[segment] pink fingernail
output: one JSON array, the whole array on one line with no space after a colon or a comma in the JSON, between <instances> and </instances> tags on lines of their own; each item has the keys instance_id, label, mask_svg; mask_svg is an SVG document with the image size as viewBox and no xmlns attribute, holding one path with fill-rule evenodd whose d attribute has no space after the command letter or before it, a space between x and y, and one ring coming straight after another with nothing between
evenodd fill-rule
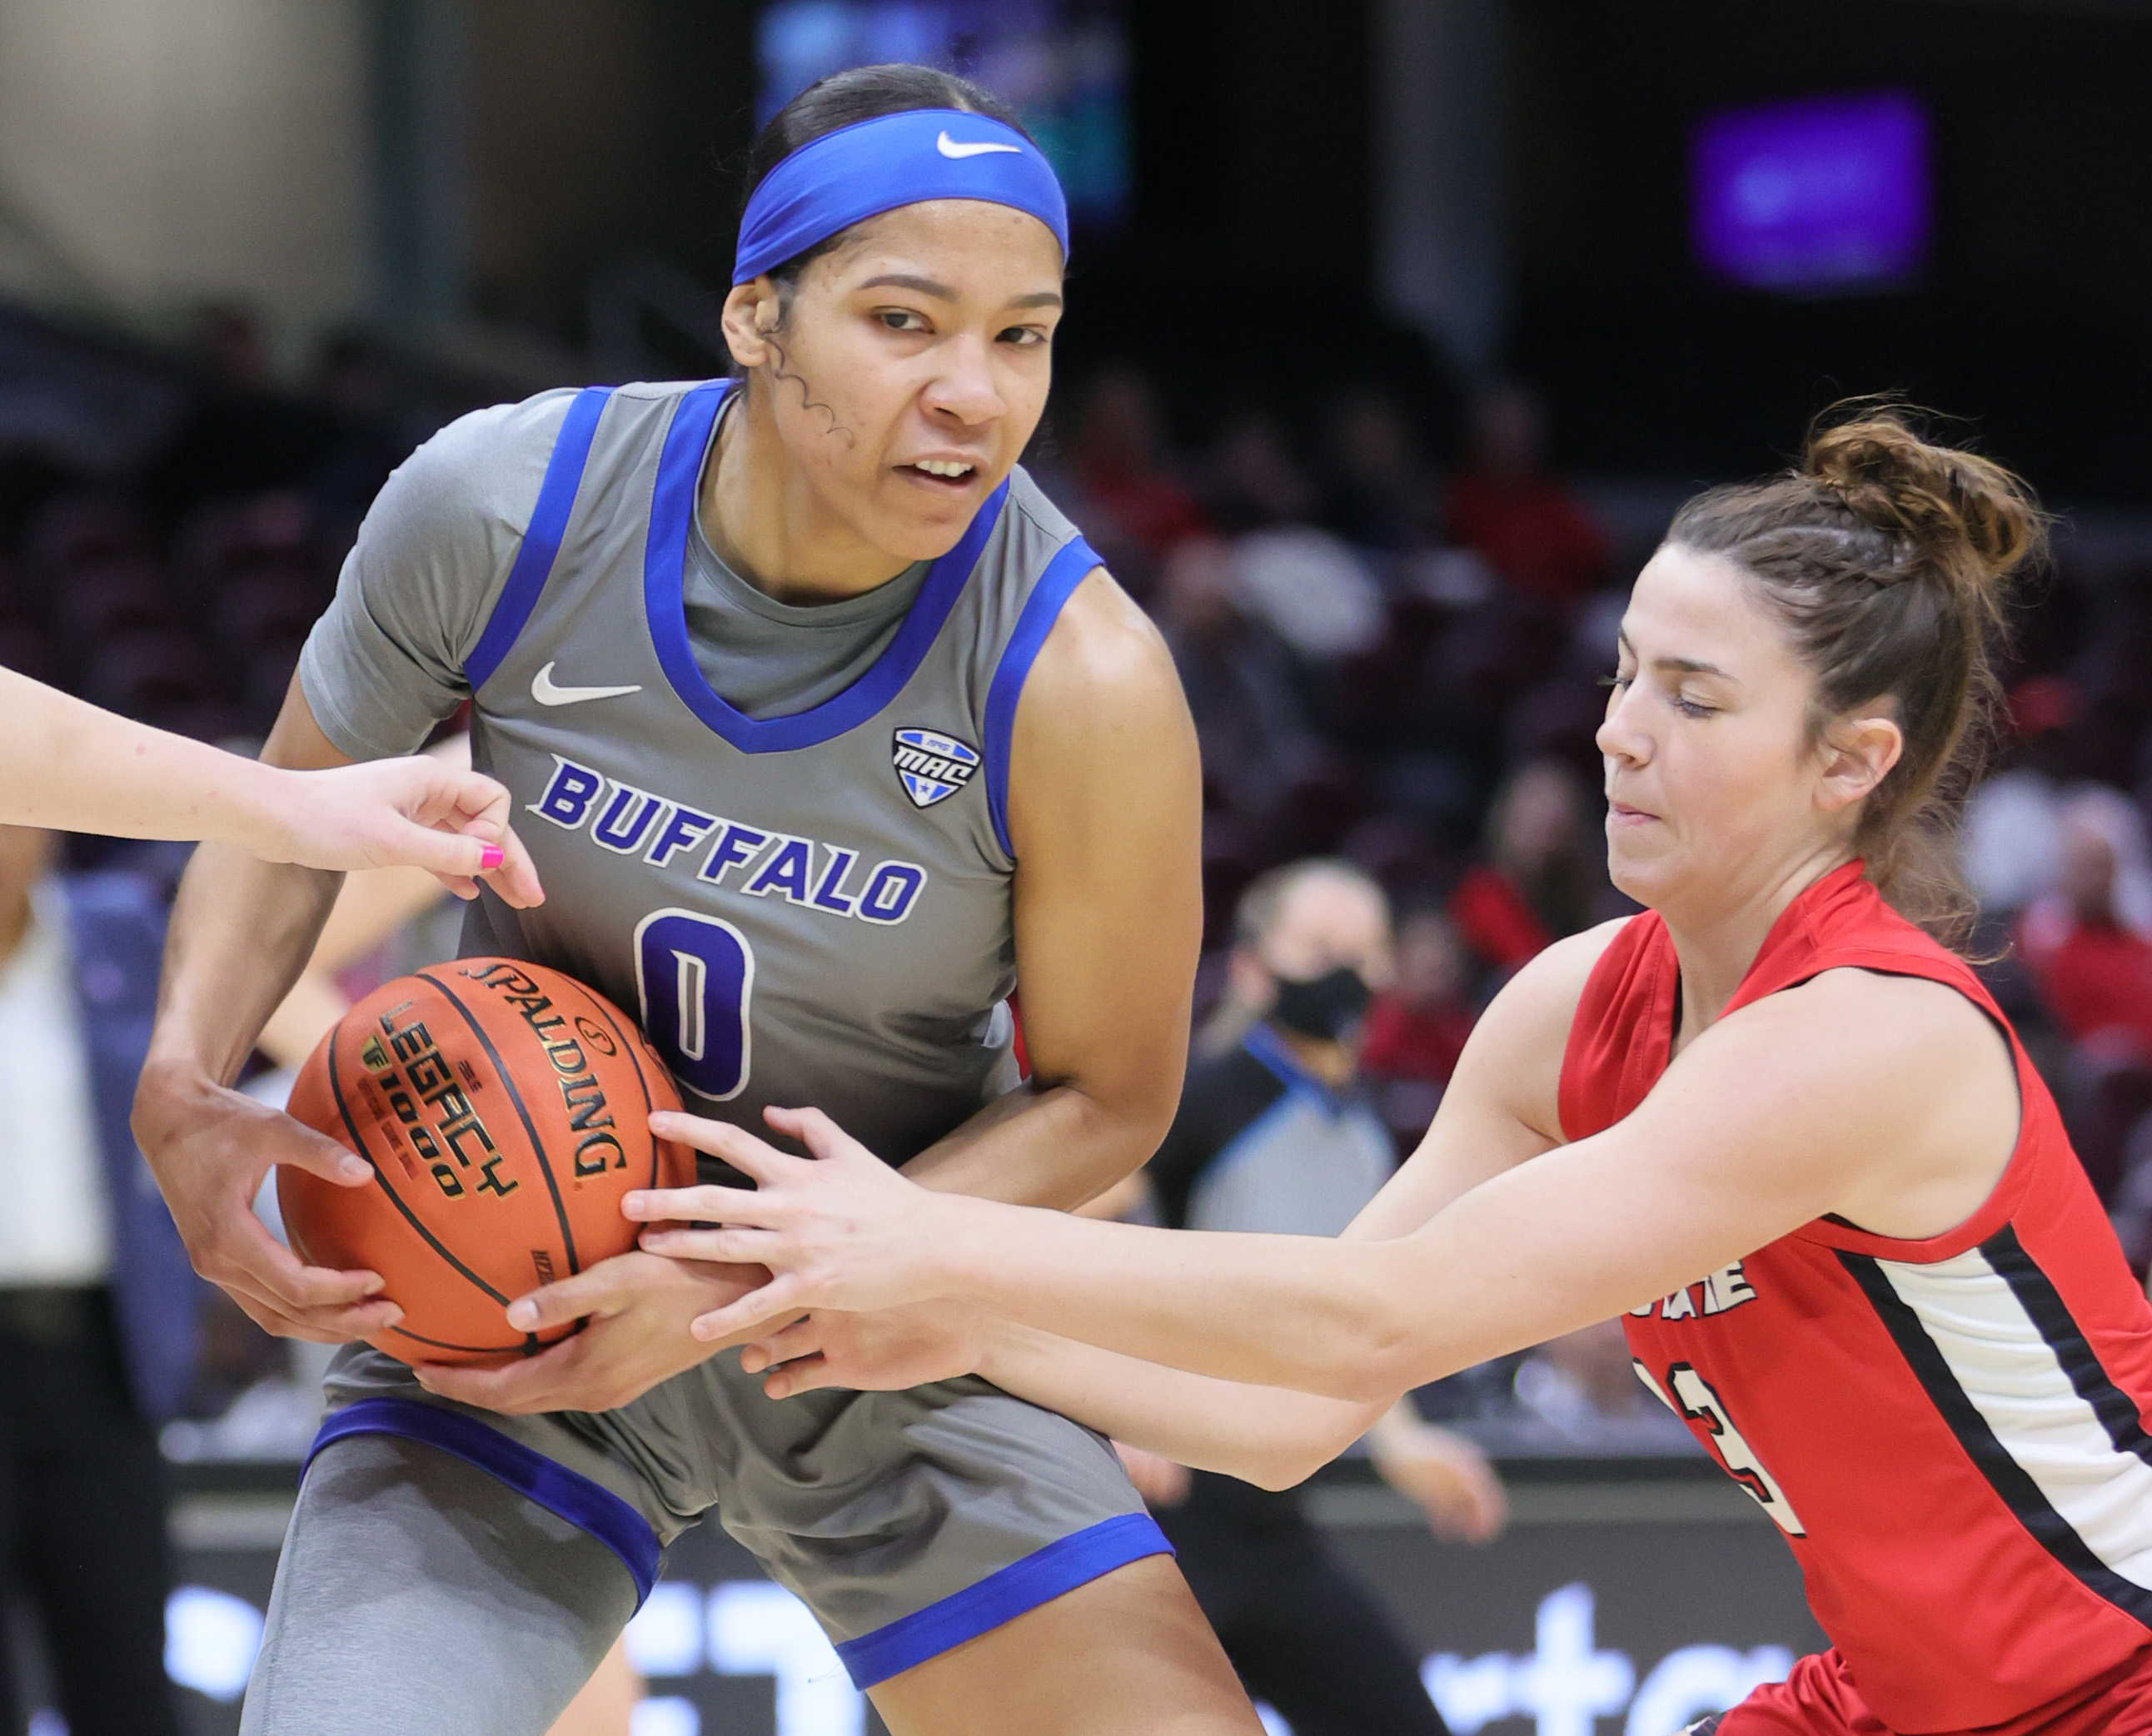
<instances>
[{"instance_id":1,"label":"pink fingernail","mask_svg":"<svg viewBox=\"0 0 2152 1736\"><path fill-rule=\"evenodd\" d=\"M498 845L488 844L482 847L481 863L481 872L486 872L499 868L505 861L505 850Z\"/></svg>"}]
</instances>

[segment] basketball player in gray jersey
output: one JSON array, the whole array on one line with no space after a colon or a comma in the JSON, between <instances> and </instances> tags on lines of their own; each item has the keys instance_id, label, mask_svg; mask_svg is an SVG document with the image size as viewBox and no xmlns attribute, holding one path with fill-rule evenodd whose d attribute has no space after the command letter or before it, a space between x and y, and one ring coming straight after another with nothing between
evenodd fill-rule
<instances>
[{"instance_id":1,"label":"basketball player in gray jersey","mask_svg":"<svg viewBox=\"0 0 2152 1736\"><path fill-rule=\"evenodd\" d=\"M759 1128L765 1106L823 1106L928 1186L1065 1208L1093 1197L1150 1155L1178 1097L1198 925L1199 779L1192 731L1164 649L1069 525L1013 464L1043 411L1066 251L1065 207L1043 157L982 92L925 68L882 67L825 80L780 113L757 148L726 327L739 380L557 393L464 418L421 449L385 487L307 651L267 756L312 767L405 751L468 695L476 762L509 786L548 900L533 910L485 898L464 945L563 967L636 1011L698 1113ZM776 1401L686 1327L764 1276L634 1252L581 1275L585 1331L509 1369L410 1368L362 1342L338 1354L241 1724L250 1736L541 1736L649 1590L663 1542L711 1512L815 1612L893 1732L1253 1732L1260 1727L1157 1532L1102 1438L972 1378L901 1393ZM256 1258L241 1222L263 1171L327 1143L225 1088L311 944L334 879L203 852L185 885L137 1127L198 1263L274 1332L397 1344L400 1315L370 1273L288 1272ZM1033 1078L1018 1080L1007 1002L1019 984Z\"/></svg>"}]
</instances>

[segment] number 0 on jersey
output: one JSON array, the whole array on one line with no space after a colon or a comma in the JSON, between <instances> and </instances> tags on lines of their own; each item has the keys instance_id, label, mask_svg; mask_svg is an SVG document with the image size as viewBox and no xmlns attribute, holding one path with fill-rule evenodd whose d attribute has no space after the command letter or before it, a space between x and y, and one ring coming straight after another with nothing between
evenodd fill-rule
<instances>
[{"instance_id":1,"label":"number 0 on jersey","mask_svg":"<svg viewBox=\"0 0 2152 1736\"><path fill-rule=\"evenodd\" d=\"M749 1009L754 970L753 949L741 931L723 920L678 908L665 908L644 916L634 932L639 1016L646 1035L681 1084L703 1097L723 1101L736 1096L748 1083L751 1065Z\"/></svg>"}]
</instances>

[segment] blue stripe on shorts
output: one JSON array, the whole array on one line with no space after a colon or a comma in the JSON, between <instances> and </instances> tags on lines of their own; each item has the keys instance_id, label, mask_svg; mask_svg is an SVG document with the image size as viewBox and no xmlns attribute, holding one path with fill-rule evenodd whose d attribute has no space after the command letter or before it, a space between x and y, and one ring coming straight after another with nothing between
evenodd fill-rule
<instances>
[{"instance_id":1,"label":"blue stripe on shorts","mask_svg":"<svg viewBox=\"0 0 2152 1736\"><path fill-rule=\"evenodd\" d=\"M461 1459L605 1545L618 1556L637 1584L638 1608L649 1596L658 1576L662 1550L652 1529L635 1508L612 1491L462 1412L393 1396L362 1399L328 1415L306 1455L307 1464L329 1444L348 1436L382 1433L420 1442Z\"/></svg>"},{"instance_id":2,"label":"blue stripe on shorts","mask_svg":"<svg viewBox=\"0 0 2152 1736\"><path fill-rule=\"evenodd\" d=\"M1098 1577L1144 1557L1175 1551L1148 1512L1116 1516L1066 1536L942 1600L835 1647L855 1687L864 1690L992 1629Z\"/></svg>"}]
</instances>

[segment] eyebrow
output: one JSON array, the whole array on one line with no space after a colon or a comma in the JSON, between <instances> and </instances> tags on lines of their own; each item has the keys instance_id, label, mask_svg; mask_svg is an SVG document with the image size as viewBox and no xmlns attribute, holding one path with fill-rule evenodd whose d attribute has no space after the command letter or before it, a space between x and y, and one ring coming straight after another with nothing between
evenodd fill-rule
<instances>
[{"instance_id":1,"label":"eyebrow","mask_svg":"<svg viewBox=\"0 0 2152 1736\"><path fill-rule=\"evenodd\" d=\"M885 274L865 280L856 287L862 290L881 286L906 288L952 303L960 299L957 291L936 281L911 274ZM1013 298L1007 306L1021 309L1063 306L1062 296L1054 291L1038 291Z\"/></svg>"},{"instance_id":2,"label":"eyebrow","mask_svg":"<svg viewBox=\"0 0 2152 1736\"><path fill-rule=\"evenodd\" d=\"M865 280L857 287L864 289L882 286L892 286L907 288L945 301L953 301L958 299L957 292L952 288L931 279L909 274L886 274Z\"/></svg>"},{"instance_id":3,"label":"eyebrow","mask_svg":"<svg viewBox=\"0 0 2152 1736\"><path fill-rule=\"evenodd\" d=\"M1740 678L1719 666L1703 660L1677 656L1662 656L1652 660L1651 666L1657 671L1716 676L1740 685ZM1624 630L1617 629L1617 645L1635 655L1634 648Z\"/></svg>"}]
</instances>

